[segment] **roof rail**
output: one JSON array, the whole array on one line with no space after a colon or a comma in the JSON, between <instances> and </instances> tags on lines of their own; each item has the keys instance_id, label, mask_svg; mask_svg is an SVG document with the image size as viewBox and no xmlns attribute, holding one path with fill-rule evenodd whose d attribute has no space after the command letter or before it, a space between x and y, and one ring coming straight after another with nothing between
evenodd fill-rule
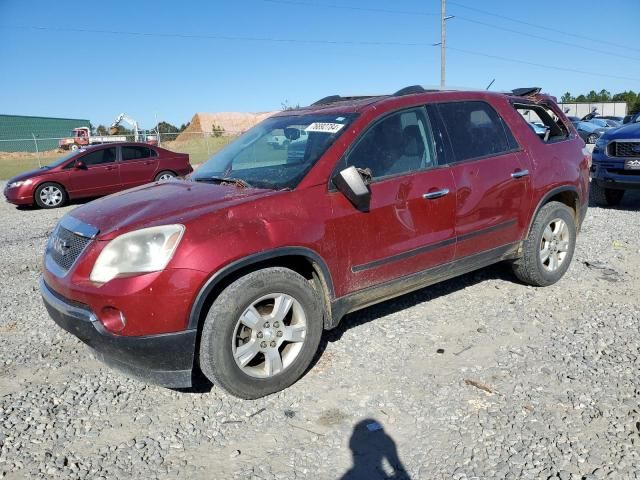
<instances>
[{"instance_id":1,"label":"roof rail","mask_svg":"<svg viewBox=\"0 0 640 480\"><path fill-rule=\"evenodd\" d=\"M311 104L311 106L318 106L327 105L338 102L345 101L361 100L370 98L374 98L379 95L348 96L332 95L330 96L324 97L317 101Z\"/></svg>"},{"instance_id":2,"label":"roof rail","mask_svg":"<svg viewBox=\"0 0 640 480\"><path fill-rule=\"evenodd\" d=\"M425 93L426 91L422 86L418 85L413 85L401 89L394 93L393 96L401 96L421 93Z\"/></svg>"},{"instance_id":3,"label":"roof rail","mask_svg":"<svg viewBox=\"0 0 640 480\"><path fill-rule=\"evenodd\" d=\"M523 88L519 88L513 89L511 93L515 96L519 96L524 97L536 95L540 93L542 89L539 87L525 87Z\"/></svg>"}]
</instances>

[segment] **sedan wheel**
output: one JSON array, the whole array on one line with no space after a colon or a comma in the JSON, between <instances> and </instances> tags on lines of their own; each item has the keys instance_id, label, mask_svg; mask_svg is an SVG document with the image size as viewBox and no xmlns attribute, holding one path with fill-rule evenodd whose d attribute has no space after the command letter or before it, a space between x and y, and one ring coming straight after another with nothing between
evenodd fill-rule
<instances>
[{"instance_id":1,"label":"sedan wheel","mask_svg":"<svg viewBox=\"0 0 640 480\"><path fill-rule=\"evenodd\" d=\"M35 195L35 200L37 205L42 208L54 208L62 206L66 200L66 193L60 185L53 183L46 183L37 188Z\"/></svg>"},{"instance_id":2,"label":"sedan wheel","mask_svg":"<svg viewBox=\"0 0 640 480\"><path fill-rule=\"evenodd\" d=\"M597 140L598 136L594 134L590 134L587 138L587 142L585 143L591 144L595 144Z\"/></svg>"},{"instance_id":3,"label":"sedan wheel","mask_svg":"<svg viewBox=\"0 0 640 480\"><path fill-rule=\"evenodd\" d=\"M155 181L165 181L176 177L176 175L172 172L166 171L162 171L164 172L160 172L155 178Z\"/></svg>"}]
</instances>

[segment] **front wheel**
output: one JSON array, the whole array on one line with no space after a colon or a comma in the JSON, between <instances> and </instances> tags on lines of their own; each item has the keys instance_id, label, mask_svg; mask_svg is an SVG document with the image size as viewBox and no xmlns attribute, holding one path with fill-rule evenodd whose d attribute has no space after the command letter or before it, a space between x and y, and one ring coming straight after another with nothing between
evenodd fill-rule
<instances>
[{"instance_id":1,"label":"front wheel","mask_svg":"<svg viewBox=\"0 0 640 480\"><path fill-rule=\"evenodd\" d=\"M323 311L320 296L307 279L289 269L276 267L256 271L238 279L223 290L213 303L204 322L199 353L200 368L209 380L235 396L246 399L255 399L282 390L297 381L309 366L317 349L323 331Z\"/></svg>"},{"instance_id":2,"label":"front wheel","mask_svg":"<svg viewBox=\"0 0 640 480\"><path fill-rule=\"evenodd\" d=\"M35 195L35 201L38 206L45 209L56 208L64 205L67 199L66 193L63 187L58 184L50 182L42 183L36 190Z\"/></svg>"},{"instance_id":3,"label":"front wheel","mask_svg":"<svg viewBox=\"0 0 640 480\"><path fill-rule=\"evenodd\" d=\"M528 238L524 241L522 257L513 263L514 274L522 281L533 286L546 286L556 283L567 271L573 256L577 232L574 213L569 207L559 202L549 202L540 209L536 215Z\"/></svg>"},{"instance_id":4,"label":"front wheel","mask_svg":"<svg viewBox=\"0 0 640 480\"><path fill-rule=\"evenodd\" d=\"M589 144L595 144L598 138L599 137L595 134L592 134L588 135L586 143Z\"/></svg>"}]
</instances>

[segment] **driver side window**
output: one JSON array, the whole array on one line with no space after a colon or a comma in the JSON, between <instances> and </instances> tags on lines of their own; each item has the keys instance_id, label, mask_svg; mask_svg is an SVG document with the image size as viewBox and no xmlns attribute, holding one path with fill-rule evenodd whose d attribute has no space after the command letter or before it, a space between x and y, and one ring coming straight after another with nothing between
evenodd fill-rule
<instances>
[{"instance_id":1,"label":"driver side window","mask_svg":"<svg viewBox=\"0 0 640 480\"><path fill-rule=\"evenodd\" d=\"M432 131L425 111L422 107L411 110L395 113L383 119L371 127L358 142L354 149L348 154L343 168L354 166L361 169L370 169L373 179L395 176L426 169L437 165Z\"/></svg>"}]
</instances>

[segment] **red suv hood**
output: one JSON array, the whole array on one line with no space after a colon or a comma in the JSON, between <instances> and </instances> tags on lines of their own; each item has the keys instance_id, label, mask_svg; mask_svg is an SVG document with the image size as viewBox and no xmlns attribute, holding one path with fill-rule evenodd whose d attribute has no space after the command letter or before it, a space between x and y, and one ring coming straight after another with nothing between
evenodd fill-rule
<instances>
[{"instance_id":1,"label":"red suv hood","mask_svg":"<svg viewBox=\"0 0 640 480\"><path fill-rule=\"evenodd\" d=\"M248 200L277 193L271 190L253 189L177 180L165 182L150 184L111 195L91 202L74 210L70 215L75 218L98 228L100 239L109 240L120 234L141 228L159 225L179 223L187 223L191 218L244 202Z\"/></svg>"}]
</instances>

